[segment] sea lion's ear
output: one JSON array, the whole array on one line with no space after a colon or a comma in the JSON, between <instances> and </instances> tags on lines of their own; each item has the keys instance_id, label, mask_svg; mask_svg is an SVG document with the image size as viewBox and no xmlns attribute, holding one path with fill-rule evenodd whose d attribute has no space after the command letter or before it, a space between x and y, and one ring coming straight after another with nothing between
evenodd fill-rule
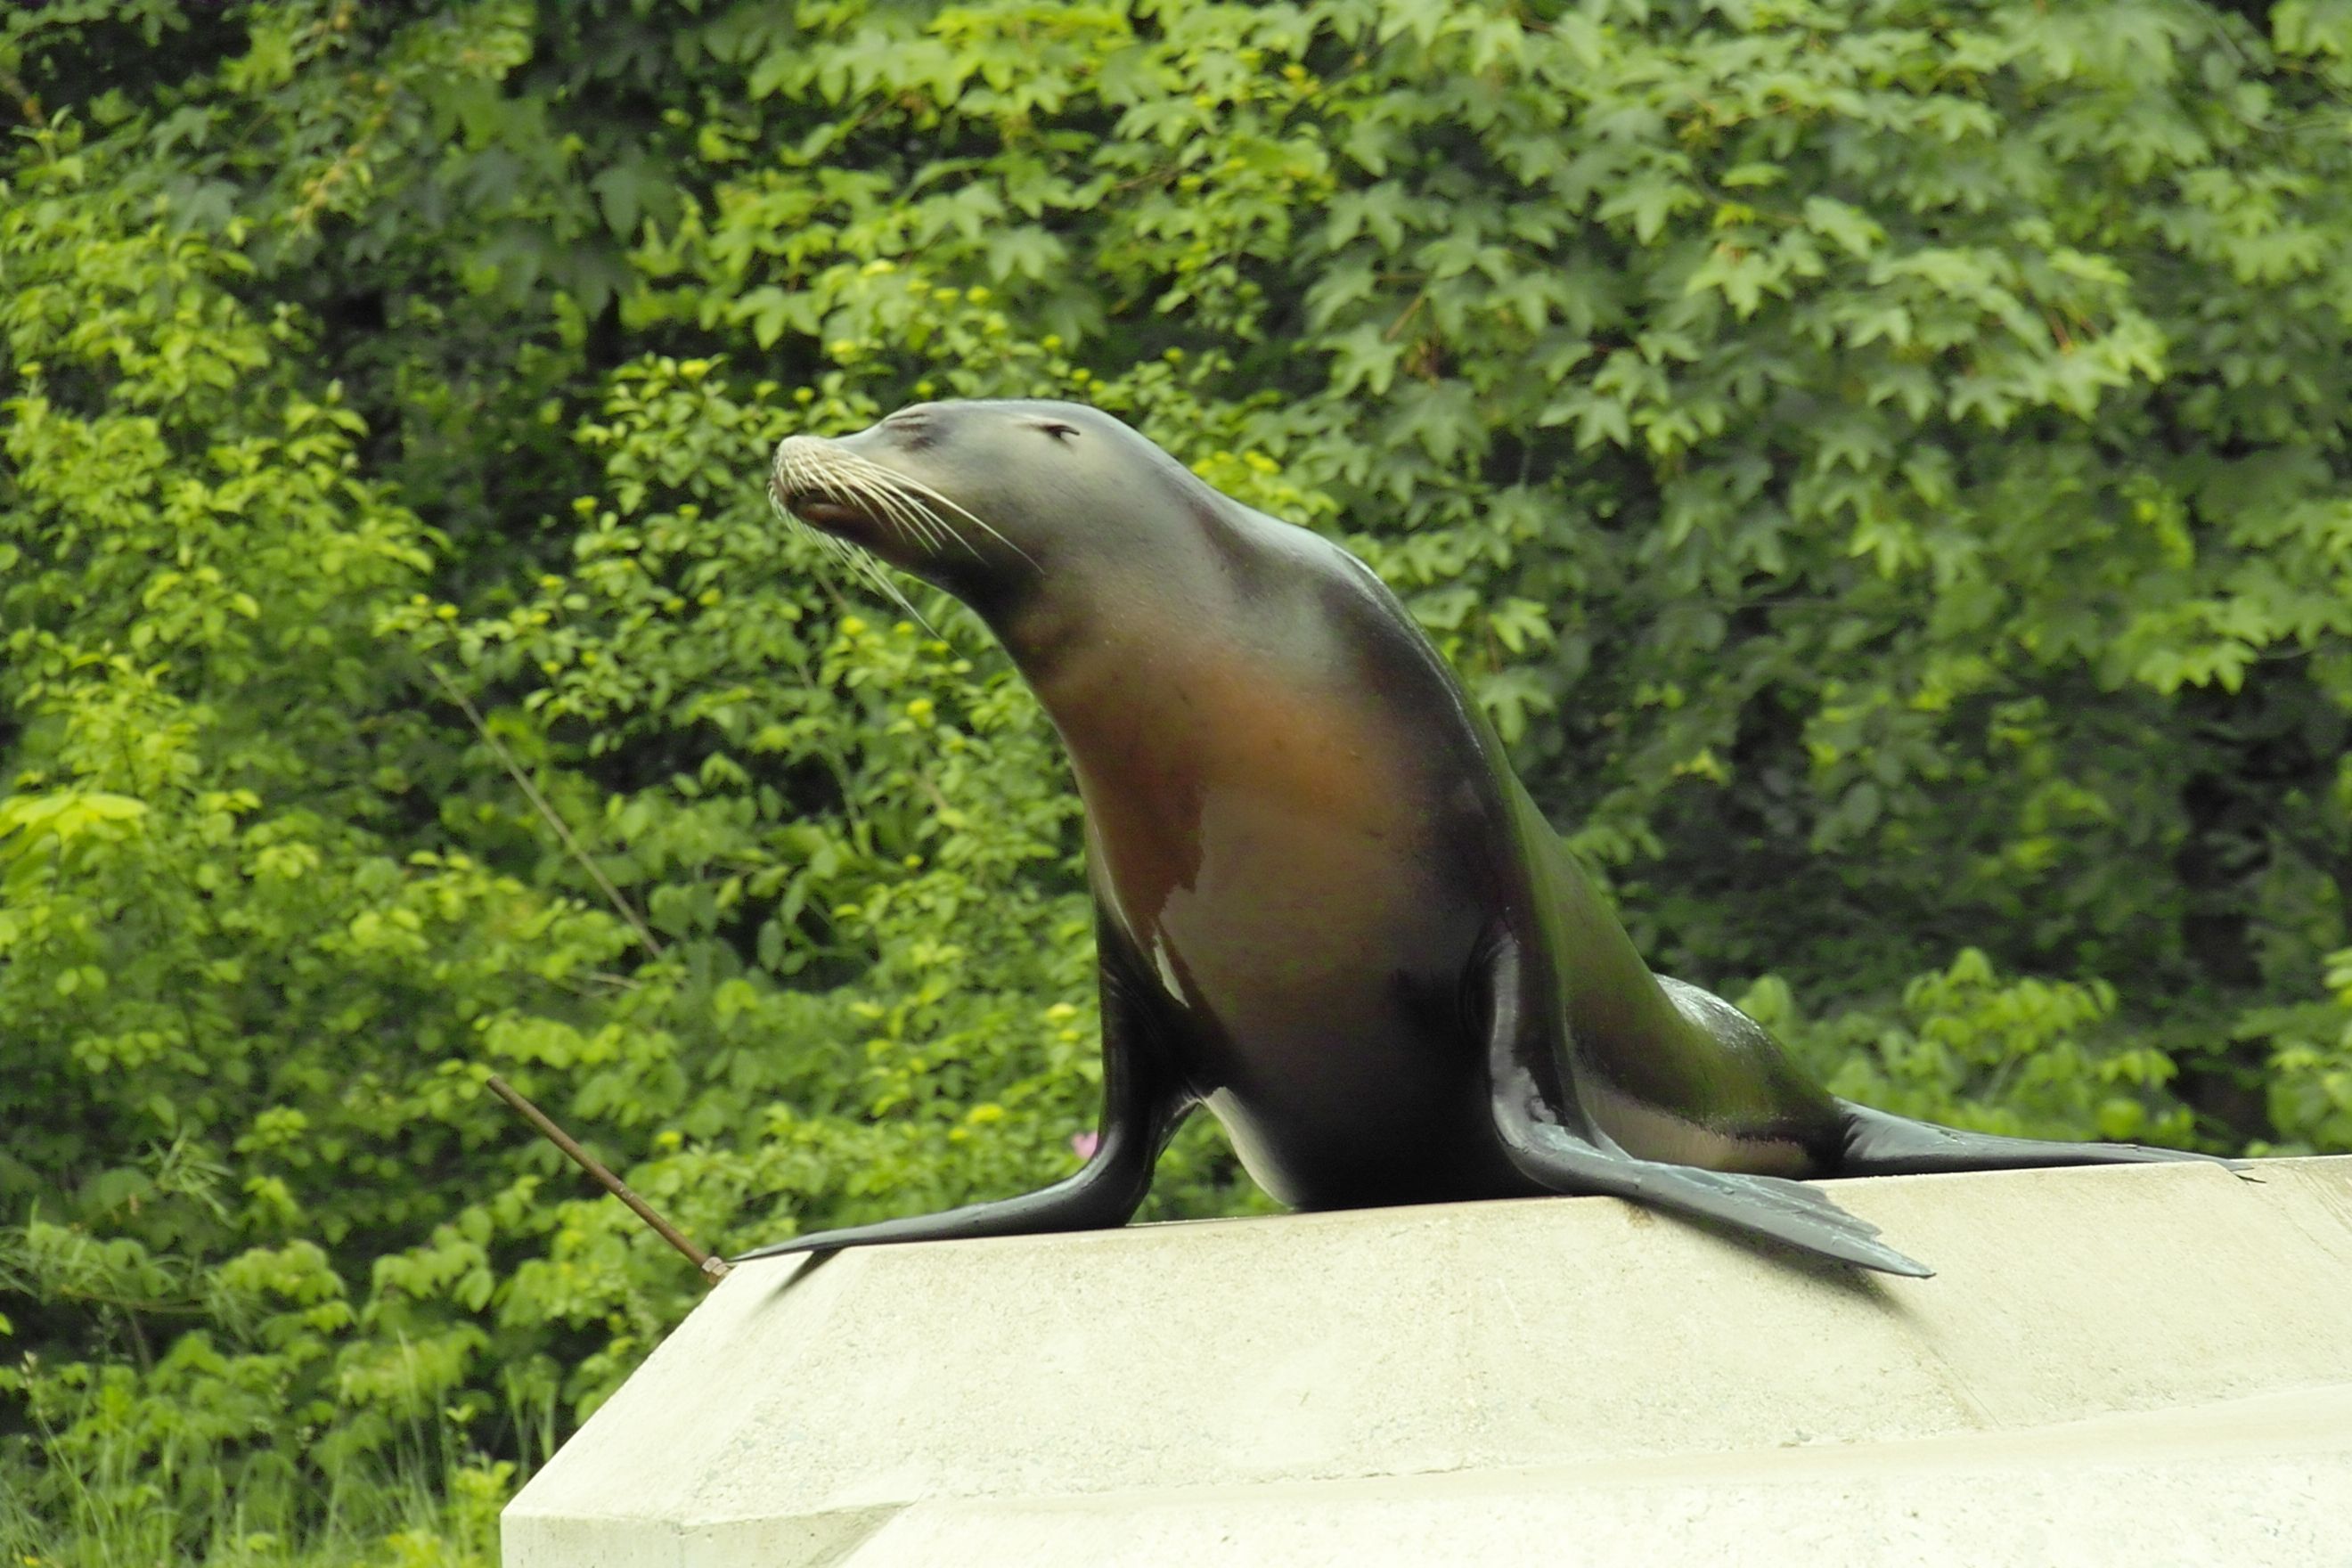
<instances>
[{"instance_id":1,"label":"sea lion's ear","mask_svg":"<svg viewBox=\"0 0 2352 1568\"><path fill-rule=\"evenodd\" d=\"M1059 441L1065 442L1076 437L1081 433L1076 426L1057 420L1045 419L1036 422L1034 427Z\"/></svg>"}]
</instances>

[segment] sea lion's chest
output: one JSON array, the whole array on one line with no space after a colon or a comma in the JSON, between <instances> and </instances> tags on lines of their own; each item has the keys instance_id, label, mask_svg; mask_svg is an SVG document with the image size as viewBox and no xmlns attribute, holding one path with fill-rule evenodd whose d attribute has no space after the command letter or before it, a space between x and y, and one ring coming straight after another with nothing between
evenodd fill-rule
<instances>
[{"instance_id":1,"label":"sea lion's chest","mask_svg":"<svg viewBox=\"0 0 2352 1568\"><path fill-rule=\"evenodd\" d=\"M1433 1049L1432 1009L1448 1005L1484 917L1463 884L1466 856L1452 842L1460 822L1432 782L1446 773L1427 733L1415 733L1361 684L1272 679L1263 663L1237 659L1158 671L1150 694L1072 752L1086 805L1097 894L1161 991L1171 1034L1190 1058L1183 1065L1200 1093L1229 1089L1246 1099L1313 1094L1318 1084L1355 1079L1381 1058Z\"/></svg>"}]
</instances>

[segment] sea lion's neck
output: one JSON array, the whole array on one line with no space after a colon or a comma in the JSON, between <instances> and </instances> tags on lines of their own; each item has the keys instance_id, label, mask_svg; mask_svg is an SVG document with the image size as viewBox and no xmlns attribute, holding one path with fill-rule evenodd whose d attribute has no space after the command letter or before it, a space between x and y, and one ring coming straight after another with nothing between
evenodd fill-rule
<instances>
[{"instance_id":1,"label":"sea lion's neck","mask_svg":"<svg viewBox=\"0 0 2352 1568\"><path fill-rule=\"evenodd\" d=\"M1052 710L1048 688L1067 682L1072 671L1083 672L1101 661L1100 653L1106 651L1101 616L1077 595L1039 590L1005 604L982 609L984 617L1028 684Z\"/></svg>"},{"instance_id":2,"label":"sea lion's neck","mask_svg":"<svg viewBox=\"0 0 2352 1568\"><path fill-rule=\"evenodd\" d=\"M1245 646L1249 632L1236 623L1235 586L1204 563L1180 557L1146 563L1125 561L1117 572L1087 573L1075 563L1057 564L1055 576L1026 584L1028 591L983 609L982 613L1031 688L1075 746L1092 727L1092 710L1105 705L1129 711L1160 680L1213 651Z\"/></svg>"},{"instance_id":3,"label":"sea lion's neck","mask_svg":"<svg viewBox=\"0 0 2352 1568\"><path fill-rule=\"evenodd\" d=\"M1088 617L1080 623L1031 628L1038 636L1014 655L1062 739L1086 813L1091 875L1110 915L1143 949L1155 946L1160 916L1172 892L1196 882L1204 853L1202 815L1210 791L1213 753L1224 750L1215 714L1201 706L1204 672L1164 639L1138 639L1129 629Z\"/></svg>"},{"instance_id":4,"label":"sea lion's neck","mask_svg":"<svg viewBox=\"0 0 2352 1568\"><path fill-rule=\"evenodd\" d=\"M1005 641L1019 668L1060 732L1081 780L1124 770L1146 754L1160 759L1153 766L1171 766L1203 742L1216 717L1199 704L1200 689L1233 661L1203 655L1223 646L1214 636L1179 637L1162 617L1143 612L1123 617L1100 614L1065 616L1039 615Z\"/></svg>"}]
</instances>

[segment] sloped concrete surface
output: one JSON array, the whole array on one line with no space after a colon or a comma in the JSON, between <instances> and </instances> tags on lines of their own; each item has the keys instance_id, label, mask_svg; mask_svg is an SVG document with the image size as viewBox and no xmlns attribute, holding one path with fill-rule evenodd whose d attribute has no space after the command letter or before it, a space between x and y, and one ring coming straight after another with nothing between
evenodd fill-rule
<instances>
[{"instance_id":1,"label":"sloped concrete surface","mask_svg":"<svg viewBox=\"0 0 2352 1568\"><path fill-rule=\"evenodd\" d=\"M1839 1199L1941 1272L1924 1282L1860 1273L1756 1247L1612 1199L1563 1199L1383 1210L866 1250L738 1268L528 1487L506 1512L505 1568L786 1568L790 1565L1219 1563L2010 1563L2352 1565L2352 1158L2263 1163L2252 1181L2210 1165L2116 1167L1835 1183Z\"/></svg>"}]
</instances>

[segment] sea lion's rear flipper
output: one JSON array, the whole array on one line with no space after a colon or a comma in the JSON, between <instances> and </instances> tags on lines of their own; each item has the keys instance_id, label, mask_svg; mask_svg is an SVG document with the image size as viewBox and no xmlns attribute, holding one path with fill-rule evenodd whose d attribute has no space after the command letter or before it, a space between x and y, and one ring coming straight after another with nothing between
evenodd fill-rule
<instances>
[{"instance_id":1,"label":"sea lion's rear flipper","mask_svg":"<svg viewBox=\"0 0 2352 1568\"><path fill-rule=\"evenodd\" d=\"M1928 1277L1933 1270L1877 1240L1877 1227L1843 1209L1814 1187L1774 1177L1717 1172L1640 1159L1626 1153L1592 1125L1568 1086L1546 1031L1542 1001L1530 995L1517 938L1507 932L1498 937L1488 964L1488 1064L1494 1123L1510 1161L1526 1177L1556 1193L1624 1197L1788 1244L1817 1255L1902 1276Z\"/></svg>"},{"instance_id":2,"label":"sea lion's rear flipper","mask_svg":"<svg viewBox=\"0 0 2352 1568\"><path fill-rule=\"evenodd\" d=\"M1842 1100L1835 1101L1843 1119L1844 1146L1836 1173L1843 1176L1950 1173L2094 1164L2190 1161L2211 1161L2238 1170L2242 1163L2189 1152L2131 1144L2053 1142L1969 1131L1906 1118Z\"/></svg>"}]
</instances>

